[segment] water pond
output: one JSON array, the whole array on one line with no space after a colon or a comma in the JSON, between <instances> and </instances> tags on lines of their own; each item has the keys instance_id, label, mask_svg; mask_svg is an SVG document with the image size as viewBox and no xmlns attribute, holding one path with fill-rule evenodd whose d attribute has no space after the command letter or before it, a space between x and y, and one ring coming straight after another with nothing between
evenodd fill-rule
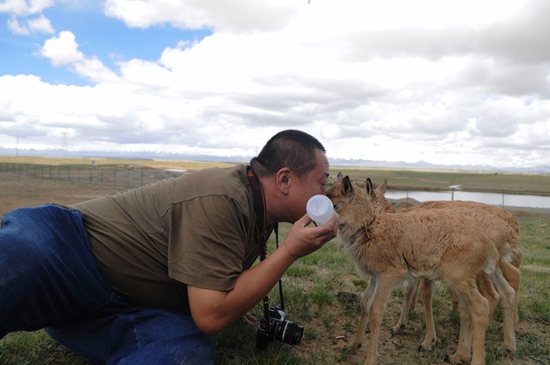
<instances>
[{"instance_id":1,"label":"water pond","mask_svg":"<svg viewBox=\"0 0 550 365\"><path fill-rule=\"evenodd\" d=\"M500 193L468 192L459 190L436 192L426 191L386 190L385 197L391 199L411 198L421 202L435 200L465 200L474 201L486 204L501 206L545 208L550 208L550 197L527 195L520 195Z\"/></svg>"}]
</instances>

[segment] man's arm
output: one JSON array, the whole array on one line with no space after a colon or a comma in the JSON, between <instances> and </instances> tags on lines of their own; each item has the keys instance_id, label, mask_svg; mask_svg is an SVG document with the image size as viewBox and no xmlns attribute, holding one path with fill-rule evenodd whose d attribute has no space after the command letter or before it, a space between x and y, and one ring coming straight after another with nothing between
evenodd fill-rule
<instances>
[{"instance_id":1,"label":"man's arm","mask_svg":"<svg viewBox=\"0 0 550 365\"><path fill-rule=\"evenodd\" d=\"M318 227L305 227L312 221L305 215L294 224L281 246L256 266L248 270L243 271L236 281L234 289L229 292L204 289L188 285L188 294L191 311L194 320L198 327L206 334L214 336L232 322L246 313L263 299L277 283L289 266L298 258L313 252L321 247L331 239L335 237L338 229L338 218L336 214L326 225Z\"/></svg>"}]
</instances>

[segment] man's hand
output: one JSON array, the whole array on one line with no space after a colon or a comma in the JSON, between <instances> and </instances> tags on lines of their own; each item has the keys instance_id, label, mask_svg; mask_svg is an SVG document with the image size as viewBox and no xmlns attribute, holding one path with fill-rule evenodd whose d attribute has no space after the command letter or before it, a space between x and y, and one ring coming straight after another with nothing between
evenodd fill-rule
<instances>
[{"instance_id":1,"label":"man's hand","mask_svg":"<svg viewBox=\"0 0 550 365\"><path fill-rule=\"evenodd\" d=\"M257 319L249 313L247 313L241 317L241 320L246 323L249 324L253 324Z\"/></svg>"},{"instance_id":2,"label":"man's hand","mask_svg":"<svg viewBox=\"0 0 550 365\"><path fill-rule=\"evenodd\" d=\"M307 255L319 249L327 242L336 237L339 224L339 218L338 214L334 214L332 218L325 225L316 227L307 227L311 222L311 218L306 214L294 224L286 237L282 245L295 260L299 258Z\"/></svg>"}]
</instances>

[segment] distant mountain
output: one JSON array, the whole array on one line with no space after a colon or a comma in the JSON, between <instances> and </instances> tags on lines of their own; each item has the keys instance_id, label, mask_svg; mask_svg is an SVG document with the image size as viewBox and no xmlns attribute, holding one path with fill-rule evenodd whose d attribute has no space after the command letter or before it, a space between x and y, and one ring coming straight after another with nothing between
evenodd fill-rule
<instances>
[{"instance_id":1,"label":"distant mountain","mask_svg":"<svg viewBox=\"0 0 550 365\"><path fill-rule=\"evenodd\" d=\"M239 156L220 156L198 155L186 155L167 152L145 151L126 151L122 152L104 151L66 151L62 149L47 149L43 150L29 149L20 149L16 152L15 148L5 148L0 146L0 155L7 156L13 156L17 155L22 156L53 157L62 158L109 158L132 159L150 159L173 160L210 161L213 162L247 162L253 157Z\"/></svg>"},{"instance_id":2,"label":"distant mountain","mask_svg":"<svg viewBox=\"0 0 550 365\"><path fill-rule=\"evenodd\" d=\"M253 156L220 156L198 155L186 155L173 153L152 151L130 152L68 151L61 149L45 149L47 150L25 149L5 148L0 146L0 155L9 156L27 156L50 157L85 157L108 158L149 159L182 160L237 163L248 162ZM387 161L378 161L355 159L351 159L329 158L330 166L366 168L406 169L417 170L433 170L456 171L527 173L546 174L550 174L550 166L542 166L519 168L513 167L499 168L483 165L448 165L432 164L428 162L421 161L414 163Z\"/></svg>"},{"instance_id":3,"label":"distant mountain","mask_svg":"<svg viewBox=\"0 0 550 365\"><path fill-rule=\"evenodd\" d=\"M402 169L425 170L463 171L484 172L502 172L525 173L550 174L550 166L540 166L520 168L512 167L499 168L485 165L451 165L433 164L428 162L422 161L414 163L387 161L378 161L354 159L329 159L331 166L351 167L372 168Z\"/></svg>"}]
</instances>

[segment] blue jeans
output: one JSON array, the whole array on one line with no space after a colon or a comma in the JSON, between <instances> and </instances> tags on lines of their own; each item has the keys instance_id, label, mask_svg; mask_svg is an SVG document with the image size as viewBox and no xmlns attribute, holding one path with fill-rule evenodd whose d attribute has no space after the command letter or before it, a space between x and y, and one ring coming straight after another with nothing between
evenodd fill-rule
<instances>
[{"instance_id":1,"label":"blue jeans","mask_svg":"<svg viewBox=\"0 0 550 365\"><path fill-rule=\"evenodd\" d=\"M167 310L135 307L127 302L111 288L96 264L79 211L48 204L42 206L18 209L3 215L0 231L0 338L13 331L31 331L43 328L56 340L83 357L98 363L143 365L160 364L214 364L215 348L212 338L202 333L196 326L192 318L184 314Z\"/></svg>"}]
</instances>

